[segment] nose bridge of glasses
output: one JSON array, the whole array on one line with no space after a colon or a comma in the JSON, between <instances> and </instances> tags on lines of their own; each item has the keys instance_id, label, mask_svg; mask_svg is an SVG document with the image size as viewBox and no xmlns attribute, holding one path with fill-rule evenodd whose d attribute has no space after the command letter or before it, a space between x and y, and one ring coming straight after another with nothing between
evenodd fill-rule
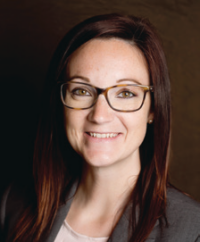
<instances>
[{"instance_id":1,"label":"nose bridge of glasses","mask_svg":"<svg viewBox=\"0 0 200 242\"><path fill-rule=\"evenodd\" d=\"M107 91L108 92L110 88L102 88L94 87L96 90L96 96L94 102L94 106L98 100L99 95L103 95L105 98L105 100L109 106L110 106L107 95Z\"/></svg>"},{"instance_id":2,"label":"nose bridge of glasses","mask_svg":"<svg viewBox=\"0 0 200 242\"><path fill-rule=\"evenodd\" d=\"M95 88L97 92L97 96L101 95L102 93L105 97L107 90L106 88L101 88L95 87Z\"/></svg>"},{"instance_id":3,"label":"nose bridge of glasses","mask_svg":"<svg viewBox=\"0 0 200 242\"><path fill-rule=\"evenodd\" d=\"M104 95L104 96L107 101L107 93L109 89L110 88L101 88L95 87L97 95L96 97L96 101L98 99L99 95L102 95L100 94Z\"/></svg>"}]
</instances>

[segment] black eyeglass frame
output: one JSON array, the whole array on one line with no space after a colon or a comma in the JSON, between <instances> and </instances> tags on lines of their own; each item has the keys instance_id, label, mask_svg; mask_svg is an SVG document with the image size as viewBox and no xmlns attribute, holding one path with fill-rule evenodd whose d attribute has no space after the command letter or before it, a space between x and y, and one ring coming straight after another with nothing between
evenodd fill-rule
<instances>
[{"instance_id":1,"label":"black eyeglass frame","mask_svg":"<svg viewBox=\"0 0 200 242\"><path fill-rule=\"evenodd\" d=\"M99 95L103 94L104 95L107 102L110 107L114 110L120 112L133 112L137 111L142 108L143 105L145 100L146 94L148 92L154 92L154 90L153 86L144 85L134 84L121 84L112 86L105 88L99 88L87 83L78 82L70 81L69 82L65 83L67 82L61 84L60 89L61 100L64 106L65 106L68 108L78 110L83 110L88 109L94 106L96 103L98 99ZM107 94L110 89L117 87L124 87L127 86L134 86L142 88L144 90L144 94L142 102L139 108L134 110L121 110L113 108L109 101ZM71 107L65 104L63 96L63 94L62 90L64 85L69 83L73 83L82 84L88 86L89 86L95 89L97 93L97 97L96 98L92 104L92 105L86 108L77 108Z\"/></svg>"}]
</instances>

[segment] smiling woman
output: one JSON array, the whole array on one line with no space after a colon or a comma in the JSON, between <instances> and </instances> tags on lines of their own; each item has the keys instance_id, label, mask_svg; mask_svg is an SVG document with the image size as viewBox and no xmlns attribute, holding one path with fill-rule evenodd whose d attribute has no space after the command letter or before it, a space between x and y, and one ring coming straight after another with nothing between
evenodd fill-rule
<instances>
[{"instance_id":1,"label":"smiling woman","mask_svg":"<svg viewBox=\"0 0 200 242\"><path fill-rule=\"evenodd\" d=\"M170 127L170 85L166 61L162 47L153 27L148 20L116 14L98 16L88 19L74 27L62 40L52 60L48 73L40 122L37 135L33 162L34 176L34 185L12 186L6 192L3 198L1 209L1 214L2 241L26 242L31 241L62 242L94 241L137 242L151 241L168 242L194 242L200 241L200 205L170 186L168 179L168 166Z\"/></svg>"},{"instance_id":2,"label":"smiling woman","mask_svg":"<svg viewBox=\"0 0 200 242\"><path fill-rule=\"evenodd\" d=\"M139 174L139 170L137 170L132 166L140 167L139 148L145 136L148 120L153 119L153 113L150 113L150 93L146 94L146 99L143 103L145 93L142 87L138 86L129 86L128 85L136 85L135 80L145 86L149 86L149 74L145 58L139 49L131 45L126 41L114 38L106 40L100 39L90 40L80 48L73 53L68 63L67 70L67 77L72 81L70 85L80 85L81 80L84 84L78 89L76 87L72 90L87 90L84 86L89 83L94 86L100 88L108 88L107 98L109 100L110 106L103 95L96 96L90 91L91 94L87 91L86 95L74 95L68 94L67 102L74 104L78 109L84 106L88 109L78 111L73 109L65 108L65 124L67 137L74 150L78 153L91 165L100 167L109 165L109 170L114 168L111 164L119 163L117 169L122 169L122 167L126 167L125 173L134 173L128 175L130 177L135 173ZM127 98L121 95L125 92L133 96ZM92 96L94 96L94 101L90 101L91 105L86 105ZM116 85L120 82L128 86L117 86ZM107 138L107 134L110 134L115 137ZM115 175L119 176L119 171L116 169ZM127 110L132 112L123 113ZM110 108L114 105L116 109ZM90 108L94 102L96 104ZM106 138L102 139L102 134ZM116 87L112 88L107 87L114 86Z\"/></svg>"}]
</instances>

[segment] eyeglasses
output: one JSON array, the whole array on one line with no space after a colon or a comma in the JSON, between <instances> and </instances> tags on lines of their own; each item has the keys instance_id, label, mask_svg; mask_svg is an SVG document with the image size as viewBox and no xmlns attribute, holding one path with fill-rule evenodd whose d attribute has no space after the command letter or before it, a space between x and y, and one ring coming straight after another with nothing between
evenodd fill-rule
<instances>
[{"instance_id":1,"label":"eyeglasses","mask_svg":"<svg viewBox=\"0 0 200 242\"><path fill-rule=\"evenodd\" d=\"M95 105L100 94L104 95L110 107L114 110L121 112L133 112L139 110L142 106L146 97L146 93L150 91L153 92L153 86L148 86L133 84L122 84L109 87L104 89L98 88L86 83L78 82L69 82L61 85L61 89L60 90L62 103L67 107L72 109L81 110L88 109Z\"/></svg>"}]
</instances>

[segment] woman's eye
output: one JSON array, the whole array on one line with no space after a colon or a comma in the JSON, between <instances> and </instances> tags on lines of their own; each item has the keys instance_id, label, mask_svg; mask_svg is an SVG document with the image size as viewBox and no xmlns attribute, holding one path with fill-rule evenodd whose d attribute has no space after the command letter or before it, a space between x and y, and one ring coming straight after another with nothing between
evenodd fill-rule
<instances>
[{"instance_id":1,"label":"woman's eye","mask_svg":"<svg viewBox=\"0 0 200 242\"><path fill-rule=\"evenodd\" d=\"M75 89L71 92L75 95L82 96L90 96L90 94L87 90L81 89Z\"/></svg>"},{"instance_id":2,"label":"woman's eye","mask_svg":"<svg viewBox=\"0 0 200 242\"><path fill-rule=\"evenodd\" d=\"M129 91L123 91L117 95L119 96L117 97L124 98L130 98L135 96L135 94Z\"/></svg>"}]
</instances>

